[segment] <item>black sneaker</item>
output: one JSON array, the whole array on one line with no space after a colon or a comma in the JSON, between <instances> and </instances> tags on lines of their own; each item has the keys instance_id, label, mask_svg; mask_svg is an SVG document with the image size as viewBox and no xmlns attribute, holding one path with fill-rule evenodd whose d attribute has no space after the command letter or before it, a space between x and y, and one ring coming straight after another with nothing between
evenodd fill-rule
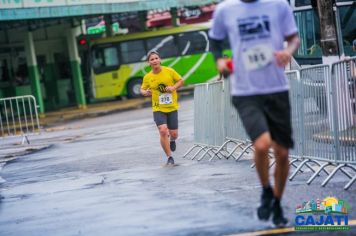
<instances>
[{"instance_id":1,"label":"black sneaker","mask_svg":"<svg viewBox=\"0 0 356 236\"><path fill-rule=\"evenodd\" d=\"M261 220L266 221L268 220L270 216L272 211L273 199L274 198L272 188L270 187L268 188L263 190L263 192L261 198L261 204L258 208L257 211L257 215L260 221Z\"/></svg>"},{"instance_id":2,"label":"black sneaker","mask_svg":"<svg viewBox=\"0 0 356 236\"><path fill-rule=\"evenodd\" d=\"M170 148L172 152L173 150L173 153L176 149L176 144L175 140L171 140L170 143Z\"/></svg>"},{"instance_id":3,"label":"black sneaker","mask_svg":"<svg viewBox=\"0 0 356 236\"><path fill-rule=\"evenodd\" d=\"M272 219L273 223L276 227L281 228L285 227L288 223L288 220L284 217L282 207L280 205L279 201L275 201L272 208L273 213L273 217Z\"/></svg>"},{"instance_id":4,"label":"black sneaker","mask_svg":"<svg viewBox=\"0 0 356 236\"><path fill-rule=\"evenodd\" d=\"M170 156L167 161L167 164L165 165L171 165L169 164L174 165L174 161L173 157Z\"/></svg>"}]
</instances>

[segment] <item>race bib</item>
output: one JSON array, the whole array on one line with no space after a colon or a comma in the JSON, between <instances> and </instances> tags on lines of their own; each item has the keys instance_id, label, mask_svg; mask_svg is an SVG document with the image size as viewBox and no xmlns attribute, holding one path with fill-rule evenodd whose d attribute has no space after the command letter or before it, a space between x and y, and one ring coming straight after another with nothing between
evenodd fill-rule
<instances>
[{"instance_id":1,"label":"race bib","mask_svg":"<svg viewBox=\"0 0 356 236\"><path fill-rule=\"evenodd\" d=\"M273 61L273 53L272 49L269 45L263 44L259 44L242 52L242 57L245 68L249 71L260 69L266 66Z\"/></svg>"},{"instance_id":2,"label":"race bib","mask_svg":"<svg viewBox=\"0 0 356 236\"><path fill-rule=\"evenodd\" d=\"M159 104L162 105L172 104L173 103L172 94L170 93L163 93L159 95Z\"/></svg>"}]
</instances>

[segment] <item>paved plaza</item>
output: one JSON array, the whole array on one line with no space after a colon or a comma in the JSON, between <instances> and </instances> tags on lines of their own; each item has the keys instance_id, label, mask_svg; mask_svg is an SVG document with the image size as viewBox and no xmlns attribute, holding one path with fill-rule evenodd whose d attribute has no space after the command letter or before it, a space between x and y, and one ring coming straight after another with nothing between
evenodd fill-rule
<instances>
[{"instance_id":1,"label":"paved plaza","mask_svg":"<svg viewBox=\"0 0 356 236\"><path fill-rule=\"evenodd\" d=\"M48 130L37 136L30 137L31 145L24 147L18 144L22 139L3 140L1 153L8 149L8 163L2 162L0 192L1 196L0 209L0 235L24 235L28 236L53 235L126 235L230 235L270 229L272 224L259 222L255 216L255 210L259 202L260 186L254 169L250 167L252 161L250 156L245 156L238 162L231 160L196 161L182 158L183 154L192 146L194 141L193 98L188 96L181 101L181 109L179 113L179 138L174 156L179 166L173 167L165 167L165 158L160 146L158 133L154 125L150 108L143 108L68 122ZM335 196L350 203L349 221L356 219L356 212L354 208L355 186L344 192L343 187L347 180L342 174L338 175L324 188L319 185L325 177L319 178L309 186L304 183L312 174L306 170L292 181L287 183L286 193L282 203L285 208L285 212L290 222L294 223L296 206L307 200ZM27 152L10 156L21 148ZM356 234L354 226L346 235ZM319 232L309 235L321 235ZM338 231L333 235L342 235ZM327 231L324 235L330 235Z\"/></svg>"}]
</instances>

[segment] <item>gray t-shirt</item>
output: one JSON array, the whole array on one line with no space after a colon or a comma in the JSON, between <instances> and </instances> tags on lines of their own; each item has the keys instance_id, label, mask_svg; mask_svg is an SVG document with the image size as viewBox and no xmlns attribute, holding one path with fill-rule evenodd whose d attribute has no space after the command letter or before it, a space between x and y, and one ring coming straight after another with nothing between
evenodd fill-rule
<instances>
[{"instance_id":1,"label":"gray t-shirt","mask_svg":"<svg viewBox=\"0 0 356 236\"><path fill-rule=\"evenodd\" d=\"M233 78L231 80L231 94L235 96L243 96L263 94L286 91L290 88L284 72L284 68L278 66L274 56L274 52L282 50L285 37L298 33L293 13L286 0L258 0L254 2L247 3L240 0L228 0L219 4L214 13L212 27L209 32L209 35L212 39L221 40L228 36L233 54L234 70Z\"/></svg>"}]
</instances>

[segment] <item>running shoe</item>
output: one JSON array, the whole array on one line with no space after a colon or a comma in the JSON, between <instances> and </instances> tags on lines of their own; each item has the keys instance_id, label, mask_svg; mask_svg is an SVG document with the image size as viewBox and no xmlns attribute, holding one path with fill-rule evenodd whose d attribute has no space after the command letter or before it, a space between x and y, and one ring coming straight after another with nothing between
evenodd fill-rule
<instances>
[{"instance_id":1,"label":"running shoe","mask_svg":"<svg viewBox=\"0 0 356 236\"><path fill-rule=\"evenodd\" d=\"M273 207L272 208L273 216L272 220L274 225L279 228L283 228L284 227L288 224L288 220L284 217L282 207L280 205L279 201L274 201Z\"/></svg>"},{"instance_id":2,"label":"running shoe","mask_svg":"<svg viewBox=\"0 0 356 236\"><path fill-rule=\"evenodd\" d=\"M171 140L170 143L170 148L173 153L176 149L176 144L175 140Z\"/></svg>"},{"instance_id":3,"label":"running shoe","mask_svg":"<svg viewBox=\"0 0 356 236\"><path fill-rule=\"evenodd\" d=\"M273 200L274 198L272 188L264 189L261 197L261 204L258 208L257 211L257 215L260 220L267 221L269 218L271 214L272 210Z\"/></svg>"},{"instance_id":4,"label":"running shoe","mask_svg":"<svg viewBox=\"0 0 356 236\"><path fill-rule=\"evenodd\" d=\"M174 161L173 157L170 156L167 161L167 165L171 165L169 164L174 165Z\"/></svg>"}]
</instances>

